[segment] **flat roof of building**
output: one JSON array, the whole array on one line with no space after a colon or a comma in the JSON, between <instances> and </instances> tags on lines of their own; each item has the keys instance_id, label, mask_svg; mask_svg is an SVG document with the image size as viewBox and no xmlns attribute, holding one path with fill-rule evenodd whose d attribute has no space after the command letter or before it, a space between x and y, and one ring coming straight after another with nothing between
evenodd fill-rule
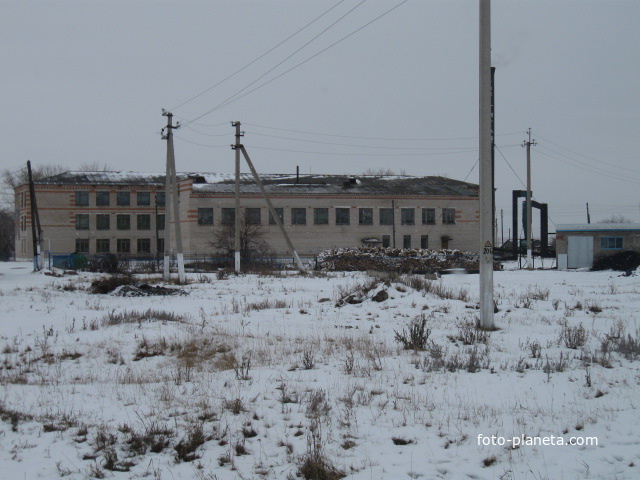
<instances>
[{"instance_id":1,"label":"flat roof of building","mask_svg":"<svg viewBox=\"0 0 640 480\"><path fill-rule=\"evenodd\" d=\"M640 224L636 223L596 223L594 224L560 224L556 226L556 232L591 232L614 231L640 231Z\"/></svg>"}]
</instances>

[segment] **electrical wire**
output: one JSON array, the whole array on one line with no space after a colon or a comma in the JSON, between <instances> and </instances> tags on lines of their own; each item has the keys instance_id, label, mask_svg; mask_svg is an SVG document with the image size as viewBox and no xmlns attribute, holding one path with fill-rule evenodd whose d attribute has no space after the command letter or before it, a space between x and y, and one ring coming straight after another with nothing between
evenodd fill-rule
<instances>
[{"instance_id":1,"label":"electrical wire","mask_svg":"<svg viewBox=\"0 0 640 480\"><path fill-rule=\"evenodd\" d=\"M242 67L221 80L212 86L174 107L172 110L179 108L207 93L244 70L255 63L260 60L273 51L307 28L334 9L346 0L340 0L331 7L286 38Z\"/></svg>"},{"instance_id":2,"label":"electrical wire","mask_svg":"<svg viewBox=\"0 0 640 480\"><path fill-rule=\"evenodd\" d=\"M580 153L558 144L548 139L541 137L538 134L537 137L557 147L579 156L590 160L599 164L603 164L611 166L620 169L625 170L636 173L640 173L640 170L630 168L617 165L606 161L600 160L594 158Z\"/></svg>"},{"instance_id":3,"label":"electrical wire","mask_svg":"<svg viewBox=\"0 0 640 480\"><path fill-rule=\"evenodd\" d=\"M192 123L215 111L228 105L250 94L276 80L313 59L335 46L354 35L365 28L393 11L410 0L402 0L400 3L389 9L372 20L333 43L311 56L278 75L239 96L233 96L222 102L206 112L190 121L187 123Z\"/></svg>"},{"instance_id":4,"label":"electrical wire","mask_svg":"<svg viewBox=\"0 0 640 480\"><path fill-rule=\"evenodd\" d=\"M390 150L463 150L467 151L470 147L416 147L402 147L390 146L392 147L380 146L364 145L330 142L302 139L282 136L265 134L258 133L258 132L247 131L245 132L254 135L272 138L282 139L308 143L321 144L337 146L345 146L357 148L387 149Z\"/></svg>"},{"instance_id":5,"label":"electrical wire","mask_svg":"<svg viewBox=\"0 0 640 480\"><path fill-rule=\"evenodd\" d=\"M244 125L249 126L281 131L311 135L364 140L396 141L406 142L407 141L442 141L465 140L478 140L479 137L462 137L440 138L430 138L426 137L418 138L392 138L378 137L358 136L354 136L339 134L324 133L301 130L297 130L261 125L257 124L245 123ZM495 136L520 135L522 132L518 131L519 132L511 132L497 135Z\"/></svg>"}]
</instances>

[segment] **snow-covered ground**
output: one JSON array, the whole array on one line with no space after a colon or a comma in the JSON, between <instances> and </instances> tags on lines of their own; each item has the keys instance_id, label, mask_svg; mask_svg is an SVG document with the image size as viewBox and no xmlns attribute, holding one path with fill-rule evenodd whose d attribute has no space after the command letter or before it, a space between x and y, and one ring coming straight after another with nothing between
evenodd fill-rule
<instances>
[{"instance_id":1,"label":"snow-covered ground","mask_svg":"<svg viewBox=\"0 0 640 480\"><path fill-rule=\"evenodd\" d=\"M191 274L183 295L134 297L88 293L89 283L100 275L84 273L60 277L32 273L29 263L1 263L0 276L0 477L8 479L58 478L251 479L288 479L303 475L305 459L356 479L622 479L640 478L640 276L608 271L600 272L507 269L494 274L497 331L477 331L478 275L451 275L435 281L405 277L378 280L364 273L281 274L275 276ZM398 337L409 339L411 324L429 337L422 349L405 349ZM335 306L352 292L363 303ZM379 303L372 298L383 289L389 296ZM558 445L572 441L585 445Z\"/></svg>"}]
</instances>

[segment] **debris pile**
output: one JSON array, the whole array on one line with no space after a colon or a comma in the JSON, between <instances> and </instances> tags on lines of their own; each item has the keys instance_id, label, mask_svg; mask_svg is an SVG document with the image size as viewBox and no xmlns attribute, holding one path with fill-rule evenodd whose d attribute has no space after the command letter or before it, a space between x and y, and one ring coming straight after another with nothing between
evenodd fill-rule
<instances>
[{"instance_id":1,"label":"debris pile","mask_svg":"<svg viewBox=\"0 0 640 480\"><path fill-rule=\"evenodd\" d=\"M602 257L595 261L592 267L593 271L602 270L611 270L631 272L640 266L640 253L635 251L624 251L608 256Z\"/></svg>"},{"instance_id":2,"label":"debris pile","mask_svg":"<svg viewBox=\"0 0 640 480\"><path fill-rule=\"evenodd\" d=\"M366 246L356 248L342 248L323 251L318 257L318 264L321 269L336 271L391 271L405 273L435 273L450 269L463 269L470 272L479 271L478 254L456 250L403 249Z\"/></svg>"}]
</instances>

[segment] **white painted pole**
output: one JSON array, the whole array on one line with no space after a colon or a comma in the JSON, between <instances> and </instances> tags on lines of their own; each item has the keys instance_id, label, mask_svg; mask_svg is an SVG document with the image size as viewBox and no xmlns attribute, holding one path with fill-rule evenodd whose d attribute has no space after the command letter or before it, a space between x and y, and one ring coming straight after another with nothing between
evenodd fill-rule
<instances>
[{"instance_id":1,"label":"white painted pole","mask_svg":"<svg viewBox=\"0 0 640 480\"><path fill-rule=\"evenodd\" d=\"M238 121L233 123L236 129L235 160L235 220L234 245L235 271L238 275L241 270L241 239L240 230L241 226L240 207L240 145L241 132L240 129L241 123Z\"/></svg>"},{"instance_id":2,"label":"white painted pole","mask_svg":"<svg viewBox=\"0 0 640 480\"><path fill-rule=\"evenodd\" d=\"M491 45L490 0L480 0L479 71L479 132L480 140L479 144L480 198L480 235L479 256L480 278L480 327L490 329L494 328L493 271L493 208L492 204L493 192L492 184L491 127Z\"/></svg>"}]
</instances>

